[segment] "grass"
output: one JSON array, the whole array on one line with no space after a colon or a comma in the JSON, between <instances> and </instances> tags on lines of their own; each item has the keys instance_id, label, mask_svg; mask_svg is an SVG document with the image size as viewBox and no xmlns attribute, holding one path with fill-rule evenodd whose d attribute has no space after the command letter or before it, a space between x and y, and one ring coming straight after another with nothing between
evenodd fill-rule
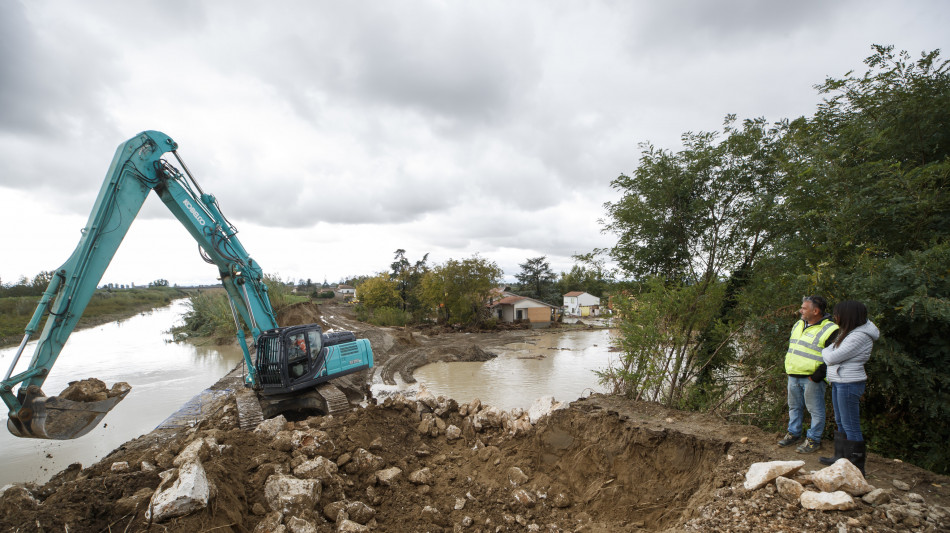
<instances>
[{"instance_id":1,"label":"grass","mask_svg":"<svg viewBox=\"0 0 950 533\"><path fill-rule=\"evenodd\" d=\"M173 299L185 297L188 293L180 289L167 287L151 287L118 290L100 289L95 292L78 323L76 329L82 329L130 317L144 311L168 305ZM25 329L35 310L40 297L0 297L0 347L14 346L21 341Z\"/></svg>"},{"instance_id":2,"label":"grass","mask_svg":"<svg viewBox=\"0 0 950 533\"><path fill-rule=\"evenodd\" d=\"M182 326L173 328L172 332L176 340L188 338L205 338L216 344L225 344L233 341L237 335L233 316L227 298L227 294L223 287L194 293L191 297L192 310L184 314ZM300 302L310 301L309 295L293 294L288 286L275 277L265 276L265 283L268 288L268 296L275 315L279 316L282 310Z\"/></svg>"}]
</instances>

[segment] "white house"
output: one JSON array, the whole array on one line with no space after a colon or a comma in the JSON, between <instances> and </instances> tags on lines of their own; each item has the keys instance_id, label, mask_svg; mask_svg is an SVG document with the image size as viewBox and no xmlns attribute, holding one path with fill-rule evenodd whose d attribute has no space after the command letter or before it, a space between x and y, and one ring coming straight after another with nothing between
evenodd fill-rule
<instances>
[{"instance_id":1,"label":"white house","mask_svg":"<svg viewBox=\"0 0 950 533\"><path fill-rule=\"evenodd\" d=\"M594 296L586 292L578 291L573 291L563 295L563 308L566 316L598 316L600 313L600 298Z\"/></svg>"},{"instance_id":2,"label":"white house","mask_svg":"<svg viewBox=\"0 0 950 533\"><path fill-rule=\"evenodd\" d=\"M355 288L349 285L343 284L338 284L336 291L337 292L344 295L355 295Z\"/></svg>"},{"instance_id":3,"label":"white house","mask_svg":"<svg viewBox=\"0 0 950 533\"><path fill-rule=\"evenodd\" d=\"M491 306L495 316L502 322L512 322L524 320L530 322L533 327L546 327L550 325L554 311L556 307L541 301L521 296L508 296L494 302Z\"/></svg>"}]
</instances>

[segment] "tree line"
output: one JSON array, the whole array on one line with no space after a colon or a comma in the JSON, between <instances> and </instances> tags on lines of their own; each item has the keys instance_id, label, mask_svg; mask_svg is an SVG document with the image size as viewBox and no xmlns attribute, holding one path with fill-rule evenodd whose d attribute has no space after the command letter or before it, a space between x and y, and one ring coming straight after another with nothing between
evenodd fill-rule
<instances>
[{"instance_id":1,"label":"tree line","mask_svg":"<svg viewBox=\"0 0 950 533\"><path fill-rule=\"evenodd\" d=\"M451 259L439 264L428 264L428 254L413 262L407 259L405 249L397 249L388 271L381 272L374 276L354 280L361 309L359 318L383 325L402 325L435 319L438 323L480 327L491 324L493 320L489 315L489 304L498 297L497 289L504 286L502 269L494 262L476 255L461 259ZM520 265L521 271L514 276L519 281L512 288L518 295L534 298L556 306L561 306L563 294L575 290L587 292L597 297L606 296L613 281L611 271L604 266L605 259L595 253L574 255L575 263L569 272L554 273L546 256L530 258Z\"/></svg>"},{"instance_id":2,"label":"tree line","mask_svg":"<svg viewBox=\"0 0 950 533\"><path fill-rule=\"evenodd\" d=\"M664 150L645 143L636 170L611 182L620 199L605 204L604 230L617 236L617 244L607 251L629 281L621 290L623 363L601 374L619 393L682 408L713 411L734 419L780 430L785 412L784 353L802 296L820 294L833 303L848 299L864 301L882 335L867 366L869 376L861 422L873 451L900 457L945 474L950 467L950 323L950 75L938 49L916 57L875 44L864 73L830 77L815 87L822 98L813 115L770 123L761 118L742 120L727 116L721 131L684 133L680 151Z\"/></svg>"}]
</instances>

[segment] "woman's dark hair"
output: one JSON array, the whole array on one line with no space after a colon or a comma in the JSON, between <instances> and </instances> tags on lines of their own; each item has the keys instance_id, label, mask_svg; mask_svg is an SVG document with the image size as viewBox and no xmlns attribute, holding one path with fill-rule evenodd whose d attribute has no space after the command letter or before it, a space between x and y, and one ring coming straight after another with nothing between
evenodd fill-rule
<instances>
[{"instance_id":1,"label":"woman's dark hair","mask_svg":"<svg viewBox=\"0 0 950 533\"><path fill-rule=\"evenodd\" d=\"M839 327L839 332L837 338L834 343L835 348L839 347L844 338L853 330L867 322L867 308L863 303L852 300L846 300L835 305L833 312L834 319Z\"/></svg>"}]
</instances>

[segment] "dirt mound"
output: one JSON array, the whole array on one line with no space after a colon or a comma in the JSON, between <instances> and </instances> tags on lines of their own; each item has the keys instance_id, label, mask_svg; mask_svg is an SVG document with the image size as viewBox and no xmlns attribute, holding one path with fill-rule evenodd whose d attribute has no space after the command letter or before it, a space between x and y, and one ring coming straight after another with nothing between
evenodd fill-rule
<instances>
[{"instance_id":1,"label":"dirt mound","mask_svg":"<svg viewBox=\"0 0 950 533\"><path fill-rule=\"evenodd\" d=\"M68 385L58 396L63 399L79 402L93 402L105 400L117 396L130 389L129 383L123 382L115 382L110 390L104 382L96 378L88 378L84 380L69 382Z\"/></svg>"},{"instance_id":2,"label":"dirt mound","mask_svg":"<svg viewBox=\"0 0 950 533\"><path fill-rule=\"evenodd\" d=\"M323 329L328 329L328 325L323 320L322 315L318 306L310 302L300 302L279 310L277 320L278 324L290 325L307 324L316 323L321 324Z\"/></svg>"},{"instance_id":3,"label":"dirt mound","mask_svg":"<svg viewBox=\"0 0 950 533\"><path fill-rule=\"evenodd\" d=\"M743 474L751 462L764 458L755 445L765 434L740 444L737 436L754 430L719 422L719 430L705 431L715 422L649 405L596 396L551 413L532 426L523 411L502 412L478 403L464 404L431 396L414 402L398 397L335 417L313 417L297 422L267 420L254 433L237 429L233 398L223 398L216 414L186 433L156 433L131 441L91 468L72 465L41 487L13 487L0 496L0 526L5 531L210 531L395 531L572 531L757 530L769 527L788 530L839 531L838 522L867 531L909 530L913 504L930 511L917 523L934 531L947 529L945 478L929 474L930 493L919 486L915 497L893 494L892 508L863 505L848 512L812 513L766 489L752 493L742 488ZM174 477L163 472L183 470L190 461L202 464L210 489L207 503L186 515L148 522L156 488L163 490ZM289 493L294 483L311 487L304 495Z\"/></svg>"}]
</instances>

